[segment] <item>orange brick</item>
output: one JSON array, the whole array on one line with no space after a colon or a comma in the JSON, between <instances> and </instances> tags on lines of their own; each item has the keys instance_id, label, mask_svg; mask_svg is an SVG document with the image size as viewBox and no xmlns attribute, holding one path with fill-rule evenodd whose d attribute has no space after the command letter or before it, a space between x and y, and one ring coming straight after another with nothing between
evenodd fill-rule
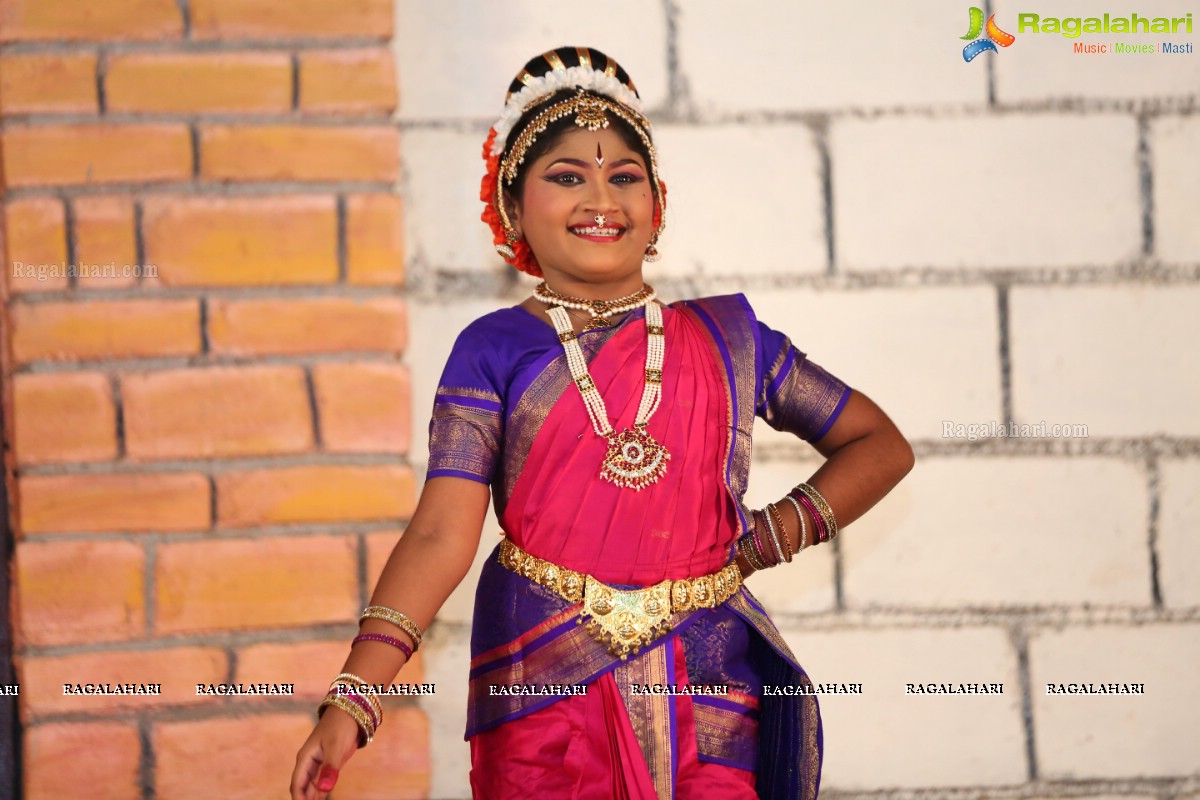
<instances>
[{"instance_id":1,"label":"orange brick","mask_svg":"<svg viewBox=\"0 0 1200 800\"><path fill-rule=\"evenodd\" d=\"M210 485L203 474L178 472L157 474L84 474L24 476L19 479L20 515L21 532L25 534L60 532L162 532L200 530L208 528L210 523Z\"/></svg>"},{"instance_id":2,"label":"orange brick","mask_svg":"<svg viewBox=\"0 0 1200 800\"><path fill-rule=\"evenodd\" d=\"M169 706L193 706L205 703L207 699L196 695L195 684L225 681L228 673L228 658L218 647L181 647L166 649L145 649L91 652L51 657L25 657L16 659L21 678L22 716L23 721L50 714L75 713L103 714L125 709L154 708ZM161 695L63 695L63 684L161 684Z\"/></svg>"},{"instance_id":3,"label":"orange brick","mask_svg":"<svg viewBox=\"0 0 1200 800\"><path fill-rule=\"evenodd\" d=\"M214 39L342 37L364 37L387 39L391 37L393 9L391 0L294 0L283 5L276 0L191 0L192 33L196 39Z\"/></svg>"},{"instance_id":4,"label":"orange brick","mask_svg":"<svg viewBox=\"0 0 1200 800\"><path fill-rule=\"evenodd\" d=\"M425 798L429 796L431 779L430 726L426 714L420 709L412 706L395 708L385 704L384 720L371 746L358 752L339 775L335 794L357 800L398 800L402 798Z\"/></svg>"},{"instance_id":5,"label":"orange brick","mask_svg":"<svg viewBox=\"0 0 1200 800\"><path fill-rule=\"evenodd\" d=\"M13 308L13 354L19 362L53 359L64 360L187 355L200 352L200 322L198 301L190 299L176 300L139 300L21 304Z\"/></svg>"},{"instance_id":6,"label":"orange brick","mask_svg":"<svg viewBox=\"0 0 1200 800\"><path fill-rule=\"evenodd\" d=\"M351 650L352 635L339 639L293 643L268 643L248 646L238 651L236 680L245 683L294 683L297 697L318 703L324 697L334 676L339 673ZM410 662L406 663L396 680L399 683L423 683L422 651L418 651Z\"/></svg>"},{"instance_id":7,"label":"orange brick","mask_svg":"<svg viewBox=\"0 0 1200 800\"><path fill-rule=\"evenodd\" d=\"M56 290L66 288L65 266L67 255L66 240L65 211L62 201L54 198L37 197L11 201L5 204L5 231L7 238L7 258L10 269L4 269L11 290L15 292Z\"/></svg>"},{"instance_id":8,"label":"orange brick","mask_svg":"<svg viewBox=\"0 0 1200 800\"><path fill-rule=\"evenodd\" d=\"M302 111L312 113L365 114L388 114L397 107L396 71L391 51L384 48L357 50L310 51L301 55L299 79L299 103Z\"/></svg>"},{"instance_id":9,"label":"orange brick","mask_svg":"<svg viewBox=\"0 0 1200 800\"><path fill-rule=\"evenodd\" d=\"M97 373L77 373L28 373L15 376L13 382L15 437L15 454L19 464L105 460L115 458L117 454L115 411L110 383L107 376Z\"/></svg>"},{"instance_id":10,"label":"orange brick","mask_svg":"<svg viewBox=\"0 0 1200 800\"><path fill-rule=\"evenodd\" d=\"M414 479L410 468L392 465L382 466L314 465L223 473L217 476L217 519L221 527L237 527L314 522L338 522L408 517L414 508Z\"/></svg>"},{"instance_id":11,"label":"orange brick","mask_svg":"<svg viewBox=\"0 0 1200 800\"><path fill-rule=\"evenodd\" d=\"M401 364L374 362L326 363L314 366L313 374L323 448L331 452L381 452L402 453L407 451L411 437L410 419L412 415L410 379L406 368Z\"/></svg>"},{"instance_id":12,"label":"orange brick","mask_svg":"<svg viewBox=\"0 0 1200 800\"><path fill-rule=\"evenodd\" d=\"M134 265L136 261L135 218L132 199L127 196L86 196L73 199L76 242L76 257L82 269L76 284L81 288L96 289L114 289L132 286L137 282L132 270L123 269L128 265ZM90 270L99 266L101 274L93 277L82 270L86 266ZM111 275L107 270L111 265Z\"/></svg>"},{"instance_id":13,"label":"orange brick","mask_svg":"<svg viewBox=\"0 0 1200 800\"><path fill-rule=\"evenodd\" d=\"M225 181L394 181L398 173L399 157L398 131L389 127L333 127L267 125L263 126L206 126L201 129L201 177L207 180Z\"/></svg>"},{"instance_id":14,"label":"orange brick","mask_svg":"<svg viewBox=\"0 0 1200 800\"><path fill-rule=\"evenodd\" d=\"M388 193L350 196L347 201L347 265L348 281L353 284L386 285L402 284L404 277L404 263L402 217L402 204L400 198Z\"/></svg>"},{"instance_id":15,"label":"orange brick","mask_svg":"<svg viewBox=\"0 0 1200 800\"><path fill-rule=\"evenodd\" d=\"M157 266L160 283L167 286L272 285L331 283L338 279L336 202L332 197L283 196L279 197L180 198L156 197L145 200L143 222L147 261Z\"/></svg>"},{"instance_id":16,"label":"orange brick","mask_svg":"<svg viewBox=\"0 0 1200 800\"><path fill-rule=\"evenodd\" d=\"M305 626L328 622L346 622L357 618L359 596L357 576L356 542L352 536L275 536L258 539L223 539L162 544L157 548L155 632L162 634L288 626Z\"/></svg>"},{"instance_id":17,"label":"orange brick","mask_svg":"<svg viewBox=\"0 0 1200 800\"><path fill-rule=\"evenodd\" d=\"M152 734L152 745L155 755L155 796L175 800L199 800L216 797L225 800L257 800L286 797L298 750L311 732L316 721L315 714L279 713L191 721L154 723Z\"/></svg>"},{"instance_id":18,"label":"orange brick","mask_svg":"<svg viewBox=\"0 0 1200 800\"><path fill-rule=\"evenodd\" d=\"M94 41L117 40L176 39L182 35L182 19L179 8L173 0L107 0L95 3L80 3L76 0L4 0L0 10L0 41L53 40L83 40Z\"/></svg>"},{"instance_id":19,"label":"orange brick","mask_svg":"<svg viewBox=\"0 0 1200 800\"><path fill-rule=\"evenodd\" d=\"M313 429L305 377L301 368L286 366L263 366L173 370L128 374L122 378L122 394L124 399L127 454L136 458L205 458L304 452L313 448Z\"/></svg>"},{"instance_id":20,"label":"orange brick","mask_svg":"<svg viewBox=\"0 0 1200 800\"><path fill-rule=\"evenodd\" d=\"M0 57L0 114L95 113L98 109L96 83L96 55L86 54L25 54Z\"/></svg>"},{"instance_id":21,"label":"orange brick","mask_svg":"<svg viewBox=\"0 0 1200 800\"><path fill-rule=\"evenodd\" d=\"M61 541L57 542L19 542L16 549L17 636L28 645L38 646L127 640L141 635L145 628L145 601L143 589L144 549L138 544L121 541Z\"/></svg>"},{"instance_id":22,"label":"orange brick","mask_svg":"<svg viewBox=\"0 0 1200 800\"><path fill-rule=\"evenodd\" d=\"M50 723L33 726L25 731L23 757L23 787L25 800L56 800L80 796L82 787L86 787L88 800L124 800L141 795L138 785L140 758L139 736L136 723L98 722L94 723Z\"/></svg>"},{"instance_id":23,"label":"orange brick","mask_svg":"<svg viewBox=\"0 0 1200 800\"><path fill-rule=\"evenodd\" d=\"M194 113L210 112L283 113L290 111L292 102L292 63L287 53L224 53L185 53L129 54L110 58L106 76L106 99L109 112Z\"/></svg>"},{"instance_id":24,"label":"orange brick","mask_svg":"<svg viewBox=\"0 0 1200 800\"><path fill-rule=\"evenodd\" d=\"M406 344L407 316L404 301L397 297L357 298L333 297L232 300L220 298L210 298L208 310L208 329L210 344L215 354L241 355L364 352L401 353Z\"/></svg>"},{"instance_id":25,"label":"orange brick","mask_svg":"<svg viewBox=\"0 0 1200 800\"><path fill-rule=\"evenodd\" d=\"M3 132L4 168L9 185L13 187L104 184L118 182L153 182L190 180L192 173L192 150L187 126L180 124L156 123L136 125L79 124L12 127Z\"/></svg>"}]
</instances>

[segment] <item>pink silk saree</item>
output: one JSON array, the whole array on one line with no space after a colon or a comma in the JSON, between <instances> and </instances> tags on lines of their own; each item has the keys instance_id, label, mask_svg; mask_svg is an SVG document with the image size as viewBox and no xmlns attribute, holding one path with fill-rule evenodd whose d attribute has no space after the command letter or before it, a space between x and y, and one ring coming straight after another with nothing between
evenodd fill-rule
<instances>
[{"instance_id":1,"label":"pink silk saree","mask_svg":"<svg viewBox=\"0 0 1200 800\"><path fill-rule=\"evenodd\" d=\"M552 327L519 306L487 314L460 334L439 386L430 429L430 478L455 476L491 483L498 520L507 536L529 553L617 586L632 587L713 572L729 562L748 513L741 500L747 481L753 416L813 441L829 429L850 393L848 387L807 360L784 336L757 322L743 295L678 302L663 309L666 343L662 403L649 424L650 431L672 454L664 478L640 492L616 487L598 477L606 443L594 433ZM622 663L576 624L579 608L491 560L480 577L473 628L467 735L472 747L472 790L478 798L816 798L822 748L819 710L814 696L762 697L762 685L807 686L808 678L747 588L717 608L674 615L672 631ZM638 309L613 326L580 335L585 357L617 431L632 424L641 392L646 348L644 310ZM649 694L637 688L673 685L723 687L721 696ZM585 686L587 694L499 693L497 688Z\"/></svg>"}]
</instances>

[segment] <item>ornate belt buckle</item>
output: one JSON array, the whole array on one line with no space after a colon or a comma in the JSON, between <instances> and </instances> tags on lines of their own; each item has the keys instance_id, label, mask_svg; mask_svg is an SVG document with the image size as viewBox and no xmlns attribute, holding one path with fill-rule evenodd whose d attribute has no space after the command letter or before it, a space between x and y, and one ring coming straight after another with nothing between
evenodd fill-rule
<instances>
[{"instance_id":1,"label":"ornate belt buckle","mask_svg":"<svg viewBox=\"0 0 1200 800\"><path fill-rule=\"evenodd\" d=\"M586 631L597 641L608 645L608 651L623 661L630 655L636 655L642 647L658 638L670 630L671 603L670 590L672 581L666 580L653 586L635 590L619 590L597 581L589 575L585 581L583 607L579 623L586 621Z\"/></svg>"}]
</instances>

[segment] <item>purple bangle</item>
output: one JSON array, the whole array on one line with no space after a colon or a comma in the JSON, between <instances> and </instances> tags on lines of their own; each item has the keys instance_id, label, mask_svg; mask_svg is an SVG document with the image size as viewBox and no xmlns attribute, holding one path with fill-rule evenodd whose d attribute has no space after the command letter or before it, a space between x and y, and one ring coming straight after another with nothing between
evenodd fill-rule
<instances>
[{"instance_id":1,"label":"purple bangle","mask_svg":"<svg viewBox=\"0 0 1200 800\"><path fill-rule=\"evenodd\" d=\"M819 512L816 506L813 502L807 495L800 491L796 490L794 494L790 492L801 504L809 513L814 525L816 535L815 538L817 543L823 543L829 541L829 532L823 517Z\"/></svg>"},{"instance_id":2,"label":"purple bangle","mask_svg":"<svg viewBox=\"0 0 1200 800\"><path fill-rule=\"evenodd\" d=\"M406 643L399 639L385 634L372 633L358 634L352 641L352 646L361 641L379 641L393 646L399 649L405 653L407 659L412 659L413 651Z\"/></svg>"}]
</instances>

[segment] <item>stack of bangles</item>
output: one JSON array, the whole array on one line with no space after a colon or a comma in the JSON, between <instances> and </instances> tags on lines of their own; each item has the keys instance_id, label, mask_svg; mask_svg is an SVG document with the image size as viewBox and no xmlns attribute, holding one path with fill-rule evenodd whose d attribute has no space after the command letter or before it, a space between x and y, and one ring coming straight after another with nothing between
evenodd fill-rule
<instances>
[{"instance_id":1,"label":"stack of bangles","mask_svg":"<svg viewBox=\"0 0 1200 800\"><path fill-rule=\"evenodd\" d=\"M793 554L791 542L784 525L783 517L775 503L768 503L765 509L752 511L750 529L737 542L737 551L756 570L763 570L792 560ZM799 519L800 531L798 552L810 544L805 510L813 521L813 537L811 543L816 544L827 542L837 536L838 528L833 512L825 498L813 487L806 483L801 483L792 489L783 500L792 504Z\"/></svg>"},{"instance_id":2,"label":"stack of bangles","mask_svg":"<svg viewBox=\"0 0 1200 800\"><path fill-rule=\"evenodd\" d=\"M318 710L319 718L327 706L337 707L353 718L360 728L359 744L360 748L371 742L375 733L382 722L383 712L374 688L369 682L354 674L345 672L336 676ZM366 607L360 617L360 625L368 618L382 619L396 626L414 642L411 647L401 639L390 635L375 633L361 633L354 638L351 646L364 641L375 641L390 645L402 651L407 661L419 647L423 637L421 629L407 616L389 607L376 605Z\"/></svg>"}]
</instances>

